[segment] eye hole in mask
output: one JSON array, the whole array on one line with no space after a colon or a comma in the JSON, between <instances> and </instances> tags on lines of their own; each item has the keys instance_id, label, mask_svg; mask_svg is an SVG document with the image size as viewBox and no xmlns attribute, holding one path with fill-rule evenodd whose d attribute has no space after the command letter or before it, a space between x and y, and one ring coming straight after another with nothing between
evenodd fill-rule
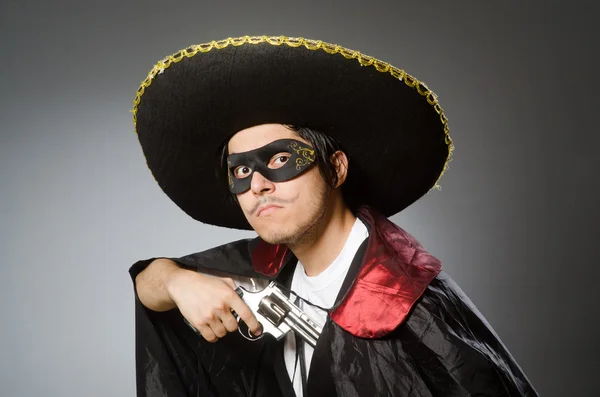
<instances>
[{"instance_id":1,"label":"eye hole in mask","mask_svg":"<svg viewBox=\"0 0 600 397\"><path fill-rule=\"evenodd\" d=\"M272 157L272 158L266 166L270 169L277 169L282 167L291 157L291 153L281 152ZM250 176L254 172L251 168L245 165L241 165L233 168L232 173L233 177L238 179L243 179Z\"/></svg>"},{"instance_id":2,"label":"eye hole in mask","mask_svg":"<svg viewBox=\"0 0 600 397\"><path fill-rule=\"evenodd\" d=\"M281 182L290 180L309 169L315 163L315 152L311 146L303 142L292 139L280 139L253 150L229 155L227 159L228 167L228 179L230 191L235 194L239 194L249 190L253 173L257 171L271 182Z\"/></svg>"}]
</instances>

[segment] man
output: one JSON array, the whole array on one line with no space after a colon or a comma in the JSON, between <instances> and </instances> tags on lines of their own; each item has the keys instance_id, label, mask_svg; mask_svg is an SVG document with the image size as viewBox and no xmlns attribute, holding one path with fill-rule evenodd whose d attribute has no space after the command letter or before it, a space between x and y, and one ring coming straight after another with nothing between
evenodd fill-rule
<instances>
[{"instance_id":1,"label":"man","mask_svg":"<svg viewBox=\"0 0 600 397\"><path fill-rule=\"evenodd\" d=\"M130 270L136 288L137 384L139 396L469 396L533 396L537 394L513 358L478 311L441 268L440 261L428 254L413 237L386 219L417 200L438 182L453 150L446 118L433 93L422 83L390 65L342 47L316 41L278 37L243 37L191 47L159 62L137 92L133 120L149 167L164 192L191 217L209 224L257 231L258 238L238 241L181 258L153 258L135 263ZM275 279L308 315L324 327L314 349L290 333L280 342L268 336L250 342L239 334L234 311L256 337L261 334L261 324L234 290L239 283L263 283Z\"/></svg>"}]
</instances>

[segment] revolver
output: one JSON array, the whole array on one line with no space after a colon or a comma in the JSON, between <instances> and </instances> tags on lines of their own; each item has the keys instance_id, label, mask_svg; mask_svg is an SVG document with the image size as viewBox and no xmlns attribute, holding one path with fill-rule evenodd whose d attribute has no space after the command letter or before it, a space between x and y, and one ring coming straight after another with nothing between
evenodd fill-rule
<instances>
[{"instance_id":1,"label":"revolver","mask_svg":"<svg viewBox=\"0 0 600 397\"><path fill-rule=\"evenodd\" d=\"M260 339L265 333L269 333L278 340L284 337L290 330L299 336L307 343L314 348L319 337L322 331L322 326L310 317L291 301L287 298L277 283L273 280L267 287L260 291L255 292L251 292L242 287L237 287L236 291L253 312L263 327L263 333L257 337L250 332L247 327L242 327L243 320L238 329L241 335L247 339L252 340ZM240 318L235 313L234 315L240 324Z\"/></svg>"},{"instance_id":2,"label":"revolver","mask_svg":"<svg viewBox=\"0 0 600 397\"><path fill-rule=\"evenodd\" d=\"M282 339L288 332L293 331L307 343L314 348L319 337L322 331L322 326L312 319L297 306L287 298L277 283L273 280L267 287L259 291L252 292L240 286L236 287L236 292L250 308L263 328L263 332L258 336L253 335L245 324L238 315L234 312L233 313L239 324L238 329L239 333L245 338L249 340L254 341L262 338L265 333L269 333L278 340ZM195 332L200 335L198 331L184 318L185 323Z\"/></svg>"}]
</instances>

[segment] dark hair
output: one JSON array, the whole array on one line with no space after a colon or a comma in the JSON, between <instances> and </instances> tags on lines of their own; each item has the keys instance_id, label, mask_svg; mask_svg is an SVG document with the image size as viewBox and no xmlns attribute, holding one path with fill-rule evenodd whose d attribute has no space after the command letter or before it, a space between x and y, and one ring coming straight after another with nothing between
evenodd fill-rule
<instances>
[{"instance_id":1,"label":"dark hair","mask_svg":"<svg viewBox=\"0 0 600 397\"><path fill-rule=\"evenodd\" d=\"M335 166L330 159L333 154L339 150L345 152L347 157L348 154L337 140L319 131L310 128L290 125L283 125L288 129L296 134L300 137L309 142L315 151L316 159L316 164L322 177L327 184L333 188L337 185L338 179ZM227 177L227 173L228 139L224 144L220 151L219 165L216 176L226 183ZM343 186L342 187L342 194L345 196ZM348 197L344 197L345 201L349 204L347 198Z\"/></svg>"}]
</instances>

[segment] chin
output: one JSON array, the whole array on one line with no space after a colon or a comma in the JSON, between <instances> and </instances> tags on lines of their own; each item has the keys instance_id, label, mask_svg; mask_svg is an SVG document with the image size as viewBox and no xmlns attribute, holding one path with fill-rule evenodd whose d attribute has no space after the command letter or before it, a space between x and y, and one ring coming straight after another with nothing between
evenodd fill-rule
<instances>
[{"instance_id":1,"label":"chin","mask_svg":"<svg viewBox=\"0 0 600 397\"><path fill-rule=\"evenodd\" d=\"M294 239L290 230L284 230L276 225L273 225L273 227L262 227L254 229L257 234L261 237L261 239L270 244L276 245L279 244L285 244Z\"/></svg>"},{"instance_id":2,"label":"chin","mask_svg":"<svg viewBox=\"0 0 600 397\"><path fill-rule=\"evenodd\" d=\"M262 230L260 231L256 230L257 234L261 237L261 239L270 244L281 244L285 243L286 239L284 233L283 235L280 231L266 230Z\"/></svg>"},{"instance_id":3,"label":"chin","mask_svg":"<svg viewBox=\"0 0 600 397\"><path fill-rule=\"evenodd\" d=\"M281 240L270 235L264 235L259 234L262 240L269 244L274 245L279 245L285 243L281 241Z\"/></svg>"}]
</instances>

